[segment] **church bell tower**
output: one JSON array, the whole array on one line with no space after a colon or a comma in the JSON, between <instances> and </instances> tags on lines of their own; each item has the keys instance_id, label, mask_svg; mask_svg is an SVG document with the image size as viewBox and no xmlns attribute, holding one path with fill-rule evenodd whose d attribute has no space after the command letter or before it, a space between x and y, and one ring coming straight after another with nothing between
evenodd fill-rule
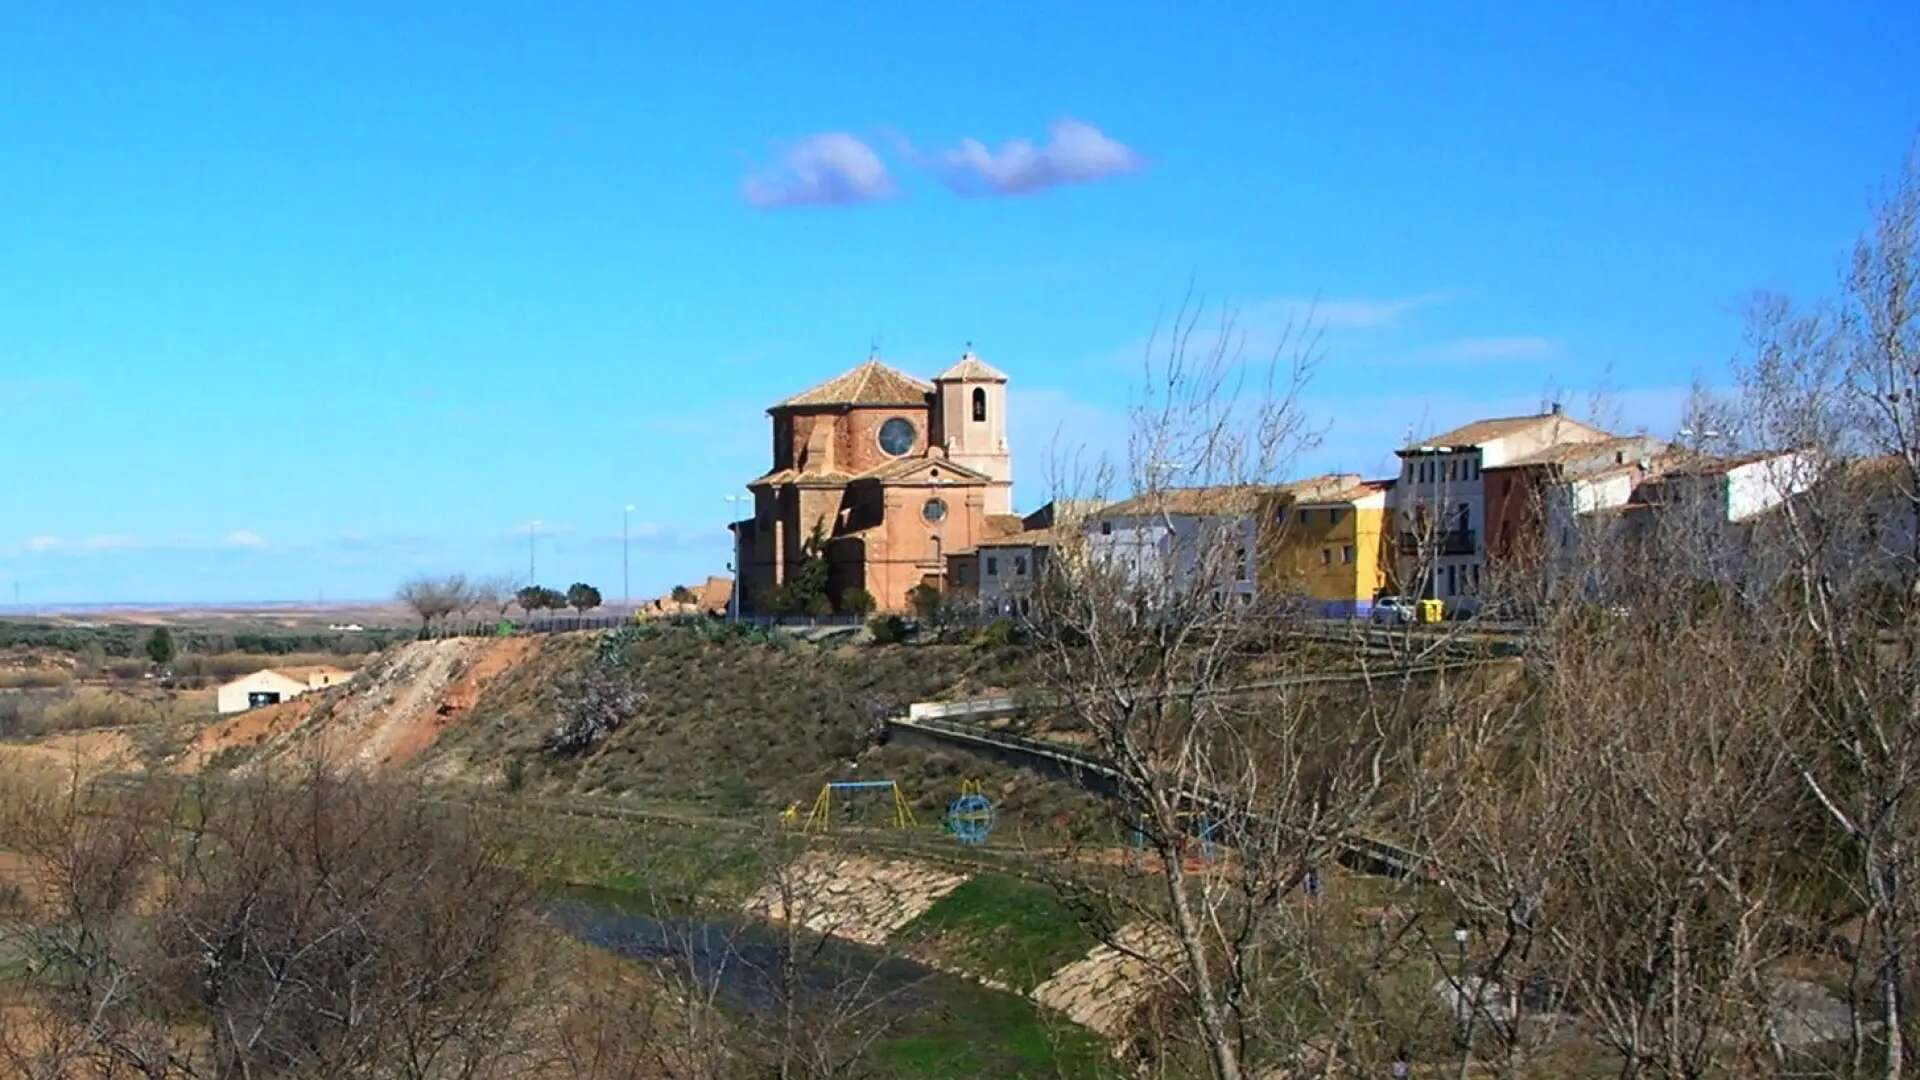
<instances>
[{"instance_id":1,"label":"church bell tower","mask_svg":"<svg viewBox=\"0 0 1920 1080\"><path fill-rule=\"evenodd\" d=\"M1011 514L1011 465L1006 433L1006 375L978 359L970 345L958 362L935 378L936 400L933 421L933 441L945 448L949 460L989 476L996 483L988 492L985 512L992 514Z\"/></svg>"}]
</instances>

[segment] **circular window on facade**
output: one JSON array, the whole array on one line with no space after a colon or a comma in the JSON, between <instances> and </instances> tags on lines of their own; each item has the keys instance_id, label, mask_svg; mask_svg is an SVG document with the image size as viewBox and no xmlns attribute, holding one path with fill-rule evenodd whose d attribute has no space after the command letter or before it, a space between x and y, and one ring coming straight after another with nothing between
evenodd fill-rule
<instances>
[{"instance_id":1,"label":"circular window on facade","mask_svg":"<svg viewBox=\"0 0 1920 1080\"><path fill-rule=\"evenodd\" d=\"M904 418L896 417L886 420L879 429L878 442L883 451L892 456L900 456L909 452L913 447L917 432L913 424Z\"/></svg>"},{"instance_id":2,"label":"circular window on facade","mask_svg":"<svg viewBox=\"0 0 1920 1080\"><path fill-rule=\"evenodd\" d=\"M941 499L936 497L927 500L923 507L923 516L929 523L939 523L947 516L947 504Z\"/></svg>"}]
</instances>

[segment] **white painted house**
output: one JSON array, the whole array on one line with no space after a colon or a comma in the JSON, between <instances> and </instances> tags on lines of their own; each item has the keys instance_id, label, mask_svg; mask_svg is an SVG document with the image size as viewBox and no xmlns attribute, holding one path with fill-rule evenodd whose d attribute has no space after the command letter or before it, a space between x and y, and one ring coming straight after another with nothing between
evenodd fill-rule
<instances>
[{"instance_id":1,"label":"white painted house","mask_svg":"<svg viewBox=\"0 0 1920 1080\"><path fill-rule=\"evenodd\" d=\"M264 669L222 684L216 694L218 714L228 714L279 703L312 691L343 683L351 679L353 673L337 667L321 665Z\"/></svg>"},{"instance_id":2,"label":"white painted house","mask_svg":"<svg viewBox=\"0 0 1920 1080\"><path fill-rule=\"evenodd\" d=\"M1243 485L1168 489L1115 504L1086 519L1085 532L1090 557L1124 574L1135 586L1149 593L1169 595L1210 587L1218 604L1244 606L1251 604L1259 589L1256 568L1260 510L1279 488L1265 486ZM1201 584L1201 575L1213 579Z\"/></svg>"}]
</instances>

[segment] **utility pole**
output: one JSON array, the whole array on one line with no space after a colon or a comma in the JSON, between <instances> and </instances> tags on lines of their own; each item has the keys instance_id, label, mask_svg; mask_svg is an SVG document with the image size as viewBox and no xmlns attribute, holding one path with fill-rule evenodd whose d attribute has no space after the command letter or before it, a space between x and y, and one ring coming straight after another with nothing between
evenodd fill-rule
<instances>
[{"instance_id":1,"label":"utility pole","mask_svg":"<svg viewBox=\"0 0 1920 1080\"><path fill-rule=\"evenodd\" d=\"M629 528L630 516L635 507L629 504L624 506L622 539L623 547L623 602L626 607L631 608L630 578L630 557Z\"/></svg>"}]
</instances>

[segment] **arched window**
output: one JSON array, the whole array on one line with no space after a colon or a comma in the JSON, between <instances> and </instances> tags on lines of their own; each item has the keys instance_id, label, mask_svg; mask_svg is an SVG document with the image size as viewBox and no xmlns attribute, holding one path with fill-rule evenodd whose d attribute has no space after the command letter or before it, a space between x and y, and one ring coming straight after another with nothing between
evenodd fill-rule
<instances>
[{"instance_id":1,"label":"arched window","mask_svg":"<svg viewBox=\"0 0 1920 1080\"><path fill-rule=\"evenodd\" d=\"M972 419L976 422L984 422L987 418L987 398L983 388L975 388L972 393Z\"/></svg>"}]
</instances>

